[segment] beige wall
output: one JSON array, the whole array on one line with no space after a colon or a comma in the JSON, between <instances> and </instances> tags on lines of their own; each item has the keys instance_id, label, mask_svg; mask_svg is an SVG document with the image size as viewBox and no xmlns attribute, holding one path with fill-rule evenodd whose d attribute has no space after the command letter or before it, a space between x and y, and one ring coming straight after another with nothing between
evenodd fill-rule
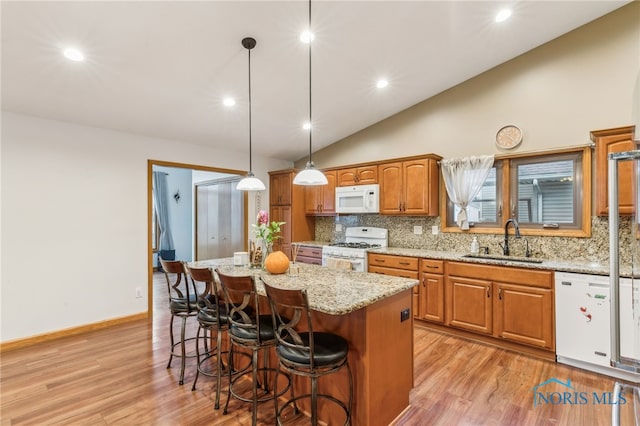
<instances>
[{"instance_id":1,"label":"beige wall","mask_svg":"<svg viewBox=\"0 0 640 426\"><path fill-rule=\"evenodd\" d=\"M590 130L615 127L640 123L640 2L636 1L608 15L495 68L338 142L314 154L314 163L321 168L434 152L447 158L500 152L494 144L496 130L507 124L517 124L524 131L524 142L515 150L521 152L588 143ZM305 158L295 163L297 167L304 167Z\"/></svg>"}]
</instances>

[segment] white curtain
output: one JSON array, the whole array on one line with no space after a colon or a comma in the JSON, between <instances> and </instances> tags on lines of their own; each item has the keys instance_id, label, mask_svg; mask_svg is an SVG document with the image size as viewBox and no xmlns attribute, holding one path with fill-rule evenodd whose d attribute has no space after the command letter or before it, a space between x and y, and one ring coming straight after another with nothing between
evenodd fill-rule
<instances>
[{"instance_id":1,"label":"white curtain","mask_svg":"<svg viewBox=\"0 0 640 426\"><path fill-rule=\"evenodd\" d=\"M440 162L442 172L445 183L447 194L454 204L460 208L456 221L459 228L464 230L468 230L469 226L467 210L469 203L477 196L489 174L494 162L494 155L485 155L483 156L476 156L454 159L445 159Z\"/></svg>"},{"instance_id":2,"label":"white curtain","mask_svg":"<svg viewBox=\"0 0 640 426\"><path fill-rule=\"evenodd\" d=\"M167 180L166 173L162 172L153 172L153 185L154 199L158 223L160 230L159 246L158 248L159 252L170 250L174 250L174 243L170 227L169 210L168 206L169 200L169 196L167 186ZM166 259L170 261L174 259Z\"/></svg>"}]
</instances>

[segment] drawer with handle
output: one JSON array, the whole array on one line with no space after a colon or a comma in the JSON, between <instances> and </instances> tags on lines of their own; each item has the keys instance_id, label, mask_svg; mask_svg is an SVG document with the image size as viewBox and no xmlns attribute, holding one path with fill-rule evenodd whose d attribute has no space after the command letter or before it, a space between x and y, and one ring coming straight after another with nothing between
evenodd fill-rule
<instances>
[{"instance_id":1,"label":"drawer with handle","mask_svg":"<svg viewBox=\"0 0 640 426\"><path fill-rule=\"evenodd\" d=\"M421 259L421 265L420 270L425 273L440 274L444 274L444 261L442 260L425 259Z\"/></svg>"},{"instance_id":2,"label":"drawer with handle","mask_svg":"<svg viewBox=\"0 0 640 426\"><path fill-rule=\"evenodd\" d=\"M418 258L390 255L381 254L373 253L369 253L368 258L370 266L377 266L389 268L403 269L408 270L414 271L418 271Z\"/></svg>"}]
</instances>

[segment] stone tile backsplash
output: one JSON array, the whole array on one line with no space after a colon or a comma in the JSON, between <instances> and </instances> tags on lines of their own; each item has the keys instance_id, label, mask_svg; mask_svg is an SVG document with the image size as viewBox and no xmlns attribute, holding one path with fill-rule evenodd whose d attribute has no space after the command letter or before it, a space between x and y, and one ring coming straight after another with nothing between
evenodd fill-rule
<instances>
[{"instance_id":1,"label":"stone tile backsplash","mask_svg":"<svg viewBox=\"0 0 640 426\"><path fill-rule=\"evenodd\" d=\"M345 241L345 227L358 226L371 226L389 229L389 246L434 250L461 252L468 252L474 236L478 237L479 245L489 247L490 253L502 254L502 250L497 243L503 242L504 237L502 233L496 234L446 233L440 232L436 235L432 235L432 227L436 225L440 229L440 217L404 217L373 215L346 215L333 217L316 217L316 241ZM512 255L519 256L524 255L526 241L534 257L550 259L577 260L606 263L609 259L609 234L607 217L592 217L592 236L588 238L524 236L520 239L514 239L511 229L509 243ZM619 222L621 239L620 258L623 263L631 263L631 221L629 217L621 217ZM413 232L414 226L422 226L422 234L416 236ZM336 231L336 224L342 225L342 230Z\"/></svg>"}]
</instances>

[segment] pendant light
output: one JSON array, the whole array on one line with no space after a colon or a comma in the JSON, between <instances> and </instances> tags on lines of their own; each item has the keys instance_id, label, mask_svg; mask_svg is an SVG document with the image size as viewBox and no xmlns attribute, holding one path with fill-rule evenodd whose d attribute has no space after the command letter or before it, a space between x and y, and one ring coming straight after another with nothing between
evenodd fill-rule
<instances>
[{"instance_id":1,"label":"pendant light","mask_svg":"<svg viewBox=\"0 0 640 426\"><path fill-rule=\"evenodd\" d=\"M322 171L316 169L312 159L312 105L311 62L311 44L312 40L311 31L311 0L309 0L309 26L308 30L309 32L309 126L309 159L304 170L300 171L295 177L292 183L298 185L313 186L324 185L328 184L327 178Z\"/></svg>"},{"instance_id":2,"label":"pendant light","mask_svg":"<svg viewBox=\"0 0 640 426\"><path fill-rule=\"evenodd\" d=\"M246 176L238 183L236 189L243 191L256 191L265 190L265 185L261 180L255 177L252 171L252 136L251 125L252 121L251 100L251 50L256 46L256 39L249 37L242 39L242 45L248 50L248 62L249 112L249 171Z\"/></svg>"}]
</instances>

